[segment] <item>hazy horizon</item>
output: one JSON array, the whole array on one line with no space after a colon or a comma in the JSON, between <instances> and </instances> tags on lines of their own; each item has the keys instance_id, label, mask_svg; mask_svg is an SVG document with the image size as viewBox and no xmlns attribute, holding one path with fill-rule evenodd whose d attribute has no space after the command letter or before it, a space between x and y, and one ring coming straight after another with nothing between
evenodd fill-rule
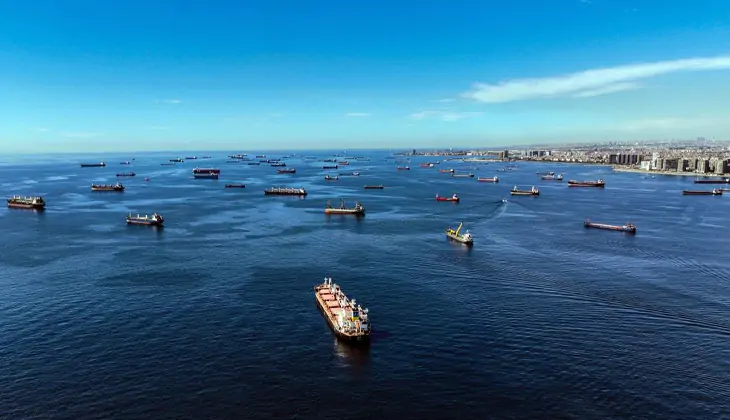
<instances>
[{"instance_id":1,"label":"hazy horizon","mask_svg":"<svg viewBox=\"0 0 730 420\"><path fill-rule=\"evenodd\" d=\"M91 150L107 153L114 150L269 149L439 148L452 143L464 148L513 147L524 144L624 141L687 138L730 138L730 121L723 113L730 105L730 17L725 1L703 0L687 8L680 3L588 0L568 0L549 4L536 0L514 4L499 2L434 1L418 6L378 1L355 5L326 0L317 7L283 7L275 2L237 2L224 0L211 7L201 3L149 2L134 0L125 3L67 2L13 2L0 7L0 101L0 153L81 152Z\"/></svg>"}]
</instances>

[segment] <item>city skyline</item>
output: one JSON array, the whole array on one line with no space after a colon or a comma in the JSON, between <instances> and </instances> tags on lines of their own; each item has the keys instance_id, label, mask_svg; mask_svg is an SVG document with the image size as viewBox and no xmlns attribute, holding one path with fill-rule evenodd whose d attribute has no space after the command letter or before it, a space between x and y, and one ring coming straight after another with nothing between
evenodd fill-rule
<instances>
[{"instance_id":1,"label":"city skyline","mask_svg":"<svg viewBox=\"0 0 730 420\"><path fill-rule=\"evenodd\" d=\"M371 2L362 5L325 1L300 9L273 2L217 2L215 8L194 2L138 2L98 5L92 1L15 3L3 5L0 11L0 116L0 153L152 151L157 150L256 150L460 148L514 147L530 144L693 138L730 139L730 122L721 114L730 104L730 89L725 82L730 68L730 32L726 4L717 0L698 1L690 8L677 2L569 0L557 2L528 1L517 4L436 1L420 5Z\"/></svg>"}]
</instances>

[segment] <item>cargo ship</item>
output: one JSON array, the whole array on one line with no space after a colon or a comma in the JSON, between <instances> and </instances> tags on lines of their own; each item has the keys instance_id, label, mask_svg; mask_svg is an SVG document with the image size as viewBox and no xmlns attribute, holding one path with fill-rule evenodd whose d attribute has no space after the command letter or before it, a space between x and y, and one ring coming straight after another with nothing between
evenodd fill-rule
<instances>
[{"instance_id":1,"label":"cargo ship","mask_svg":"<svg viewBox=\"0 0 730 420\"><path fill-rule=\"evenodd\" d=\"M460 233L464 223L460 223L457 229L455 230L450 227L445 231L446 236L451 239L456 241L470 246L473 245L473 238L469 231L463 234Z\"/></svg>"},{"instance_id":2,"label":"cargo ship","mask_svg":"<svg viewBox=\"0 0 730 420\"><path fill-rule=\"evenodd\" d=\"M136 173L132 172L128 172L124 173L117 173L116 176L119 177L132 177L136 176Z\"/></svg>"},{"instance_id":3,"label":"cargo ship","mask_svg":"<svg viewBox=\"0 0 730 420\"><path fill-rule=\"evenodd\" d=\"M453 202L459 202L460 200L457 194L455 193L450 197L442 197L437 194L436 197L436 201Z\"/></svg>"},{"instance_id":4,"label":"cargo ship","mask_svg":"<svg viewBox=\"0 0 730 420\"><path fill-rule=\"evenodd\" d=\"M40 210L44 210L46 204L43 198L39 196L29 197L15 196L7 199L7 206L11 208L31 209Z\"/></svg>"},{"instance_id":5,"label":"cargo ship","mask_svg":"<svg viewBox=\"0 0 730 420\"><path fill-rule=\"evenodd\" d=\"M544 175L540 177L542 178L540 179L545 180L562 181L563 179L562 173L557 175Z\"/></svg>"},{"instance_id":6,"label":"cargo ship","mask_svg":"<svg viewBox=\"0 0 730 420\"><path fill-rule=\"evenodd\" d=\"M91 187L91 191L113 191L120 192L125 190L125 188L122 184L117 182L117 183L112 185L92 184Z\"/></svg>"},{"instance_id":7,"label":"cargo ship","mask_svg":"<svg viewBox=\"0 0 730 420\"><path fill-rule=\"evenodd\" d=\"M325 181L326 180L339 180L339 176L331 176L327 174L327 175L324 176Z\"/></svg>"},{"instance_id":8,"label":"cargo ship","mask_svg":"<svg viewBox=\"0 0 730 420\"><path fill-rule=\"evenodd\" d=\"M410 167L408 166L399 166L398 165L397 170L410 170Z\"/></svg>"},{"instance_id":9,"label":"cargo ship","mask_svg":"<svg viewBox=\"0 0 730 420\"><path fill-rule=\"evenodd\" d=\"M286 163L282 162L274 162L269 164L271 165L269 166L274 167L286 167Z\"/></svg>"},{"instance_id":10,"label":"cargo ship","mask_svg":"<svg viewBox=\"0 0 730 420\"><path fill-rule=\"evenodd\" d=\"M453 173L456 171L453 169L441 169L437 171L440 173Z\"/></svg>"},{"instance_id":11,"label":"cargo ship","mask_svg":"<svg viewBox=\"0 0 730 420\"><path fill-rule=\"evenodd\" d=\"M618 226L620 225L611 225L598 223L594 223L587 219L584 223L584 227L588 228L592 228L608 230L619 231L634 234L636 233L636 226L628 222L624 225Z\"/></svg>"},{"instance_id":12,"label":"cargo ship","mask_svg":"<svg viewBox=\"0 0 730 420\"><path fill-rule=\"evenodd\" d=\"M82 167L104 167L107 165L103 162L99 162L101 163L90 163L85 164L83 163L79 165Z\"/></svg>"},{"instance_id":13,"label":"cargo ship","mask_svg":"<svg viewBox=\"0 0 730 420\"><path fill-rule=\"evenodd\" d=\"M718 195L722 195L723 193L722 189L715 189L711 190L685 190L683 191L683 195L713 195L717 196Z\"/></svg>"},{"instance_id":14,"label":"cargo ship","mask_svg":"<svg viewBox=\"0 0 730 420\"><path fill-rule=\"evenodd\" d=\"M339 209L332 207L330 202L328 201L324 210L325 214L337 214L350 215L348 214L357 215L365 215L365 209L358 201L353 208L346 208L344 200L341 200Z\"/></svg>"},{"instance_id":15,"label":"cargo ship","mask_svg":"<svg viewBox=\"0 0 730 420\"><path fill-rule=\"evenodd\" d=\"M596 187L601 188L605 187L605 182L601 179L600 179L596 181L583 181L569 180L568 182L568 186L571 187Z\"/></svg>"},{"instance_id":16,"label":"cargo ship","mask_svg":"<svg viewBox=\"0 0 730 420\"><path fill-rule=\"evenodd\" d=\"M185 161L184 160L183 158L177 158L173 159L169 159L169 162L177 163L181 163Z\"/></svg>"},{"instance_id":17,"label":"cargo ship","mask_svg":"<svg viewBox=\"0 0 730 420\"><path fill-rule=\"evenodd\" d=\"M489 178L485 178L481 177L477 178L478 182L488 182L497 183L499 182L499 178L496 176Z\"/></svg>"},{"instance_id":18,"label":"cargo ship","mask_svg":"<svg viewBox=\"0 0 730 420\"><path fill-rule=\"evenodd\" d=\"M434 167L434 164L430 163L425 163L418 165L423 168L430 168Z\"/></svg>"},{"instance_id":19,"label":"cargo ship","mask_svg":"<svg viewBox=\"0 0 730 420\"><path fill-rule=\"evenodd\" d=\"M364 189L384 189L384 187L381 183L380 185L366 185L365 184Z\"/></svg>"},{"instance_id":20,"label":"cargo ship","mask_svg":"<svg viewBox=\"0 0 730 420\"><path fill-rule=\"evenodd\" d=\"M219 179L219 173L210 172L208 173L193 173L194 178L197 179Z\"/></svg>"},{"instance_id":21,"label":"cargo ship","mask_svg":"<svg viewBox=\"0 0 730 420\"><path fill-rule=\"evenodd\" d=\"M372 328L369 319L369 312L367 308L363 308L357 304L355 300L349 300L342 291L339 285L333 283L332 278L325 277L323 283L314 286L314 290L318 307L322 312L330 327L338 338L344 341L355 343L369 343L370 336Z\"/></svg>"},{"instance_id":22,"label":"cargo ship","mask_svg":"<svg viewBox=\"0 0 730 420\"><path fill-rule=\"evenodd\" d=\"M304 188L287 188L273 187L264 191L265 195L288 195L305 196L308 194Z\"/></svg>"},{"instance_id":23,"label":"cargo ship","mask_svg":"<svg viewBox=\"0 0 730 420\"><path fill-rule=\"evenodd\" d=\"M330 166L326 165L321 168L323 169L338 169L338 165Z\"/></svg>"},{"instance_id":24,"label":"cargo ship","mask_svg":"<svg viewBox=\"0 0 730 420\"><path fill-rule=\"evenodd\" d=\"M195 156L190 156L192 157L185 157L185 160L195 160L199 159Z\"/></svg>"},{"instance_id":25,"label":"cargo ship","mask_svg":"<svg viewBox=\"0 0 730 420\"><path fill-rule=\"evenodd\" d=\"M151 217L146 215L142 216L138 214L133 217L131 213L126 216L126 223L136 225L159 226L163 225L164 221L163 217L159 214L155 212Z\"/></svg>"},{"instance_id":26,"label":"cargo ship","mask_svg":"<svg viewBox=\"0 0 730 420\"><path fill-rule=\"evenodd\" d=\"M539 196L539 191L536 187L532 186L530 190L521 190L516 186L514 186L512 190L510 192L511 195L532 196Z\"/></svg>"},{"instance_id":27,"label":"cargo ship","mask_svg":"<svg viewBox=\"0 0 730 420\"><path fill-rule=\"evenodd\" d=\"M455 178L473 178L475 174L471 173L465 174L460 174L452 173L452 175L451 176Z\"/></svg>"},{"instance_id":28,"label":"cargo ship","mask_svg":"<svg viewBox=\"0 0 730 420\"><path fill-rule=\"evenodd\" d=\"M726 184L730 183L730 179L697 179L693 181L696 184Z\"/></svg>"},{"instance_id":29,"label":"cargo ship","mask_svg":"<svg viewBox=\"0 0 730 420\"><path fill-rule=\"evenodd\" d=\"M296 169L292 168L288 169L281 169L277 170L277 173L280 174L292 174L296 173Z\"/></svg>"},{"instance_id":30,"label":"cargo ship","mask_svg":"<svg viewBox=\"0 0 730 420\"><path fill-rule=\"evenodd\" d=\"M245 184L227 184L226 183L225 188L245 188Z\"/></svg>"},{"instance_id":31,"label":"cargo ship","mask_svg":"<svg viewBox=\"0 0 730 420\"><path fill-rule=\"evenodd\" d=\"M216 168L194 168L193 171L194 174L199 173L217 173L219 174L221 172L220 169Z\"/></svg>"}]
</instances>

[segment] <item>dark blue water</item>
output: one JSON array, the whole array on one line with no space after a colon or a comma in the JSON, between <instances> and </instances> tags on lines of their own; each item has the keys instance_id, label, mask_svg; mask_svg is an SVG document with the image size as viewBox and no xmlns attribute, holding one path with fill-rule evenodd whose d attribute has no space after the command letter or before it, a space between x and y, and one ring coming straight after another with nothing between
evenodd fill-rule
<instances>
[{"instance_id":1,"label":"dark blue water","mask_svg":"<svg viewBox=\"0 0 730 420\"><path fill-rule=\"evenodd\" d=\"M730 197L685 197L680 194L692 181L678 176L650 179L595 166L520 163L514 171L497 172L500 162L477 166L476 175L501 177L500 184L479 183L416 167L427 158L412 161L412 171L397 171L385 153L367 153L372 161L355 163L340 172L360 171L363 175L324 182L322 163L288 159L297 175L277 175L275 167L225 163L225 152L209 160L160 167L177 153L86 157L88 161L106 160L107 168L80 168L72 156L6 161L0 168L1 196L43 194L49 205L44 213L0 208L0 419L274 418L422 418L717 419L730 416L730 268L728 255ZM326 275L332 276L350 296L369 308L375 332L370 349L358 350L337 343L317 309L311 287ZM369 211L364 218L325 216L322 211L327 199L336 202L360 200ZM570 188L564 183L540 181L535 171L563 172L566 179L606 179L606 189ZM447 241L442 231L463 221L476 238L473 250ZM166 218L165 229L124 225L127 212L150 214L156 210ZM122 180L128 188L124 193L91 193L91 182L116 182L115 173L132 170L139 176ZM637 236L582 228L586 216L597 222L638 225ZM275 185L307 188L307 198L263 196L263 189ZM190 171L195 165L221 167L221 180L193 180ZM512 185L540 186L541 197L513 197L501 204ZM435 202L434 195L461 194L461 204ZM228 182L245 182L246 189L223 189ZM386 184L385 190L363 190L363 184ZM473 164L455 163L440 166L462 168ZM116 163L136 157L131 167Z\"/></svg>"}]
</instances>

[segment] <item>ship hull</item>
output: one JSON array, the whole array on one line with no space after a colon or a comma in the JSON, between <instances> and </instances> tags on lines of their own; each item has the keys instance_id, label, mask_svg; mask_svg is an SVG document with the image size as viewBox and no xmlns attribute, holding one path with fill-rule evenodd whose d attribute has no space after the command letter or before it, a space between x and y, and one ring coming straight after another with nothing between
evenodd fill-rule
<instances>
[{"instance_id":1,"label":"ship hull","mask_svg":"<svg viewBox=\"0 0 730 420\"><path fill-rule=\"evenodd\" d=\"M384 186L364 186L364 189L384 189Z\"/></svg>"},{"instance_id":2,"label":"ship hull","mask_svg":"<svg viewBox=\"0 0 730 420\"><path fill-rule=\"evenodd\" d=\"M22 209L43 210L45 209L45 205L35 204L13 203L8 202L7 206L10 208Z\"/></svg>"},{"instance_id":3,"label":"ship hull","mask_svg":"<svg viewBox=\"0 0 730 420\"><path fill-rule=\"evenodd\" d=\"M603 188L605 187L605 183L584 182L582 182L568 181L568 186L571 187L588 187L599 188Z\"/></svg>"},{"instance_id":4,"label":"ship hull","mask_svg":"<svg viewBox=\"0 0 730 420\"><path fill-rule=\"evenodd\" d=\"M162 222L155 221L149 220L143 220L127 219L126 223L129 225L151 226L163 226Z\"/></svg>"},{"instance_id":5,"label":"ship hull","mask_svg":"<svg viewBox=\"0 0 730 420\"><path fill-rule=\"evenodd\" d=\"M232 184L225 185L225 188L245 188L245 185L241 184L239 185L233 184Z\"/></svg>"},{"instance_id":6,"label":"ship hull","mask_svg":"<svg viewBox=\"0 0 730 420\"><path fill-rule=\"evenodd\" d=\"M632 234L636 234L636 228L631 228L623 226L609 225L586 222L583 225L587 228L591 228L604 230L617 231Z\"/></svg>"},{"instance_id":7,"label":"ship hull","mask_svg":"<svg viewBox=\"0 0 730 420\"><path fill-rule=\"evenodd\" d=\"M124 188L97 188L93 187L92 186L91 191L106 192L123 192L124 190Z\"/></svg>"},{"instance_id":8,"label":"ship hull","mask_svg":"<svg viewBox=\"0 0 730 420\"><path fill-rule=\"evenodd\" d=\"M683 195L722 195L722 191L683 191Z\"/></svg>"},{"instance_id":9,"label":"ship hull","mask_svg":"<svg viewBox=\"0 0 730 420\"><path fill-rule=\"evenodd\" d=\"M104 167L107 165L103 163L99 163L101 164L80 164L80 167Z\"/></svg>"},{"instance_id":10,"label":"ship hull","mask_svg":"<svg viewBox=\"0 0 730 420\"><path fill-rule=\"evenodd\" d=\"M723 179L719 180L695 180L694 183L697 184L726 184L730 183L730 180L726 179Z\"/></svg>"},{"instance_id":11,"label":"ship hull","mask_svg":"<svg viewBox=\"0 0 730 420\"><path fill-rule=\"evenodd\" d=\"M459 202L459 199L447 198L443 198L440 197L436 198L436 201L441 202Z\"/></svg>"},{"instance_id":12,"label":"ship hull","mask_svg":"<svg viewBox=\"0 0 730 420\"><path fill-rule=\"evenodd\" d=\"M480 182L497 183L499 182L497 178L478 178L479 183Z\"/></svg>"},{"instance_id":13,"label":"ship hull","mask_svg":"<svg viewBox=\"0 0 730 420\"><path fill-rule=\"evenodd\" d=\"M267 190L264 191L265 195L271 195L290 196L306 196L307 194L306 192L302 193L278 192L266 191Z\"/></svg>"},{"instance_id":14,"label":"ship hull","mask_svg":"<svg viewBox=\"0 0 730 420\"><path fill-rule=\"evenodd\" d=\"M364 210L342 209L325 209L324 212L329 215L354 215L361 216L365 214Z\"/></svg>"},{"instance_id":15,"label":"ship hull","mask_svg":"<svg viewBox=\"0 0 730 420\"><path fill-rule=\"evenodd\" d=\"M466 240L462 237L446 233L446 237L451 240L455 241L468 246L472 246L473 244L473 240Z\"/></svg>"},{"instance_id":16,"label":"ship hull","mask_svg":"<svg viewBox=\"0 0 730 420\"><path fill-rule=\"evenodd\" d=\"M326 308L326 304L319 295L318 291L315 287L315 297L317 306L322 315L325 319L332 333L341 341L353 344L362 345L366 345L370 344L370 336L371 330L364 334L354 335L348 335L338 330L334 318Z\"/></svg>"},{"instance_id":17,"label":"ship hull","mask_svg":"<svg viewBox=\"0 0 730 420\"><path fill-rule=\"evenodd\" d=\"M193 174L194 178L197 179L218 179L219 177L220 176L216 173L204 173L200 174Z\"/></svg>"},{"instance_id":18,"label":"ship hull","mask_svg":"<svg viewBox=\"0 0 730 420\"><path fill-rule=\"evenodd\" d=\"M119 173L121 174L116 174L117 177L133 177L137 175L134 173Z\"/></svg>"},{"instance_id":19,"label":"ship hull","mask_svg":"<svg viewBox=\"0 0 730 420\"><path fill-rule=\"evenodd\" d=\"M539 192L523 191L510 191L511 196L512 195L521 196L539 196Z\"/></svg>"}]
</instances>

